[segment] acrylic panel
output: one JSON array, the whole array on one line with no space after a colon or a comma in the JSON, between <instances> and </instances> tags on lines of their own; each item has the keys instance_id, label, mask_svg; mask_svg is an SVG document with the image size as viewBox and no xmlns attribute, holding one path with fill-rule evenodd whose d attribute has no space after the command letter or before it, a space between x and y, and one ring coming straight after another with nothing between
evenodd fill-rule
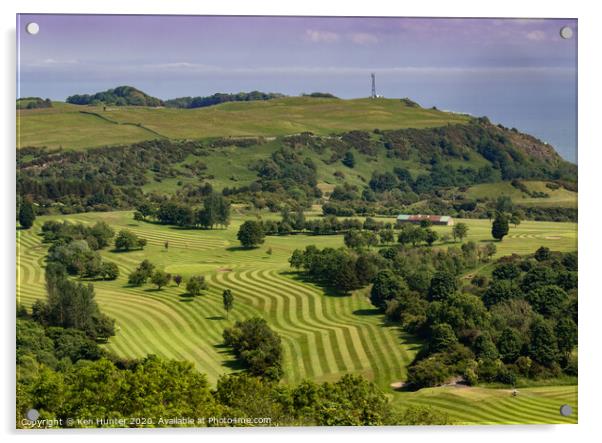
<instances>
[{"instance_id":1,"label":"acrylic panel","mask_svg":"<svg viewBox=\"0 0 602 443\"><path fill-rule=\"evenodd\" d=\"M266 426L365 426L577 423L577 20L553 18L459 18L19 14L17 18L17 234L16 427L22 428Z\"/></svg>"}]
</instances>

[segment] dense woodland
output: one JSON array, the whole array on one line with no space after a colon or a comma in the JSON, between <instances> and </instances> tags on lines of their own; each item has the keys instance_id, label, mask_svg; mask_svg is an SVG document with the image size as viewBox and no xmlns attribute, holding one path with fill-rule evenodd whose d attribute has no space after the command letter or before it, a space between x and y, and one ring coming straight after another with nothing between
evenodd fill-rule
<instances>
[{"instance_id":1,"label":"dense woodland","mask_svg":"<svg viewBox=\"0 0 602 443\"><path fill-rule=\"evenodd\" d=\"M369 287L371 303L392 322L400 324L406 331L425 340L426 344L409 370L407 385L413 389L440 385L456 377L471 385L480 382L496 382L512 386L521 378L541 378L577 375L577 360L574 350L577 343L577 253L556 253L542 247L529 257L509 256L498 260L490 278L482 275L461 278L482 263L488 262L495 251L466 241L460 248L451 247L446 250L400 246L381 248L377 253L364 248L319 249L314 246L295 251L290 259L291 266L304 272L312 280L341 293Z\"/></svg>"}]
</instances>

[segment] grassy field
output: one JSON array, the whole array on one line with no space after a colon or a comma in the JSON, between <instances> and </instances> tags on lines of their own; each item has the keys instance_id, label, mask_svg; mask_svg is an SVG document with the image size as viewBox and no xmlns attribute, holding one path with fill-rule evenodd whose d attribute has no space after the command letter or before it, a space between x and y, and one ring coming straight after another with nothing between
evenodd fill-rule
<instances>
[{"instance_id":1,"label":"grassy field","mask_svg":"<svg viewBox=\"0 0 602 443\"><path fill-rule=\"evenodd\" d=\"M578 423L578 391L576 385L571 386L554 386L523 388L517 390L518 394L512 397L512 389L496 389L476 387L442 387L422 389L415 392L401 392L393 395L393 404L402 407L409 405L429 406L446 412L455 424L525 424ZM573 409L573 414L568 417L560 416L559 409L564 404L569 404Z\"/></svg>"},{"instance_id":2,"label":"grassy field","mask_svg":"<svg viewBox=\"0 0 602 443\"><path fill-rule=\"evenodd\" d=\"M300 97L289 97L265 101L233 102L205 108L187 109L132 107L111 107L104 111L102 107L80 106L57 102L52 109L19 110L17 122L18 147L33 146L62 147L66 149L76 149L140 141L161 136L180 139L231 136L271 136L309 131L322 135L354 129L389 129L433 127L468 121L466 116L427 109L409 107L399 100L391 99L364 99L346 100Z\"/></svg>"},{"instance_id":3,"label":"grassy field","mask_svg":"<svg viewBox=\"0 0 602 443\"><path fill-rule=\"evenodd\" d=\"M546 182L542 181L523 181L522 183L532 192L543 192L548 194L550 198L534 198L514 187L510 182L488 183L476 185L469 188L465 194L468 199L480 199L487 198L494 199L500 196L507 196L511 198L514 203L522 205L546 207L577 207L578 193L561 188L553 190L546 187Z\"/></svg>"},{"instance_id":4,"label":"grassy field","mask_svg":"<svg viewBox=\"0 0 602 443\"><path fill-rule=\"evenodd\" d=\"M98 301L103 311L116 319L117 335L109 340L108 349L123 357L141 357L150 353L169 358L191 361L214 382L220 374L238 369L232 355L222 345L222 330L234 321L260 315L283 337L285 381L295 383L307 377L319 381L334 380L346 373L362 374L390 393L396 405L427 404L447 410L456 421L477 423L520 422L562 422L558 409L562 403L576 404L576 387L552 387L523 389L518 400L502 389L468 388L434 388L411 393L390 391L390 383L404 379L407 365L412 361L421 344L395 326L387 325L362 291L344 297L325 294L322 289L304 281L290 271L287 261L293 249L316 243L319 247L343 245L342 236L306 236L269 237L261 248L249 251L239 249L236 234L243 217L235 217L229 229L208 231L181 229L133 221L131 212L109 212L38 218L32 230L18 231L17 300L28 306L37 299L45 297L43 271L46 248L38 234L41 224L50 217L86 223L105 220L116 229L128 228L149 241L145 250L126 253L102 252L105 259L117 263L121 272L119 279L112 282L94 282ZM566 223L524 222L498 245L498 256L513 253L530 253L542 245L561 251L575 250L577 238L576 224ZM211 285L206 294L193 299L185 296L185 289L172 285L158 292L150 285L140 288L129 288L126 283L129 273L144 257L172 274L178 273L186 277L202 273ZM481 242L490 240L490 225L488 220L464 220L470 225L469 238ZM224 288L231 288L235 296L235 306L228 321L224 317L221 295ZM450 227L435 227L442 233L451 231ZM165 241L170 243L167 251L164 246ZM576 414L568 420L576 421Z\"/></svg>"}]
</instances>

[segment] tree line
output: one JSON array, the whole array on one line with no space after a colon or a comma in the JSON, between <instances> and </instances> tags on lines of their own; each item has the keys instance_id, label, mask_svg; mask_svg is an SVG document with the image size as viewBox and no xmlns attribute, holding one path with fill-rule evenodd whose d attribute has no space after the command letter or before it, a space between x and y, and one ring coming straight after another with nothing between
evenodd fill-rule
<instances>
[{"instance_id":1,"label":"tree line","mask_svg":"<svg viewBox=\"0 0 602 443\"><path fill-rule=\"evenodd\" d=\"M213 192L204 198L202 207L198 208L194 208L189 205L173 200L169 200L154 206L151 202L144 201L137 204L134 214L134 219L140 221L155 220L162 224L167 224L185 227L200 227L208 229L212 229L216 226L228 227L230 220L230 203L221 195Z\"/></svg>"},{"instance_id":2,"label":"tree line","mask_svg":"<svg viewBox=\"0 0 602 443\"><path fill-rule=\"evenodd\" d=\"M258 91L253 91L249 92L241 92L233 94L225 93L216 93L209 96L182 97L171 99L165 101L165 106L172 108L180 108L191 109L212 106L223 103L231 102L246 101L271 100L271 99L284 97L284 95L279 93L266 93Z\"/></svg>"}]
</instances>

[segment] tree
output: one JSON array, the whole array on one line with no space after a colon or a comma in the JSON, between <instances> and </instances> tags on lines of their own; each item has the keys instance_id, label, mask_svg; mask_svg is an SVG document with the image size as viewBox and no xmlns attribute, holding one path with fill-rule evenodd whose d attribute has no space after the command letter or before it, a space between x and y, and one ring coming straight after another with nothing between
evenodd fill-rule
<instances>
[{"instance_id":1,"label":"tree","mask_svg":"<svg viewBox=\"0 0 602 443\"><path fill-rule=\"evenodd\" d=\"M484 261L488 261L489 260L496 254L497 250L497 246L493 243L488 243L482 249L483 253Z\"/></svg>"},{"instance_id":2,"label":"tree","mask_svg":"<svg viewBox=\"0 0 602 443\"><path fill-rule=\"evenodd\" d=\"M542 246L538 248L534 254L534 258L538 261L540 262L549 260L551 256L549 248Z\"/></svg>"},{"instance_id":3,"label":"tree","mask_svg":"<svg viewBox=\"0 0 602 443\"><path fill-rule=\"evenodd\" d=\"M281 340L278 334L271 330L266 321L261 318L255 317L248 320L236 322L233 327L225 329L223 333L224 342L227 346L231 346L234 352L238 357L248 368L249 372L253 375L263 377L272 380L278 380L282 375L282 351Z\"/></svg>"},{"instance_id":4,"label":"tree","mask_svg":"<svg viewBox=\"0 0 602 443\"><path fill-rule=\"evenodd\" d=\"M139 265L128 277L128 283L134 286L140 286L146 283L153 273L155 269L155 267L149 260L145 259Z\"/></svg>"},{"instance_id":5,"label":"tree","mask_svg":"<svg viewBox=\"0 0 602 443\"><path fill-rule=\"evenodd\" d=\"M103 221L99 221L92 226L89 231L90 235L96 240L98 247L97 249L101 249L107 247L114 236L114 231L107 223Z\"/></svg>"},{"instance_id":6,"label":"tree","mask_svg":"<svg viewBox=\"0 0 602 443\"><path fill-rule=\"evenodd\" d=\"M486 306L490 307L499 303L511 299L521 297L521 292L517 284L510 280L494 280L489 286L483 295L483 301Z\"/></svg>"},{"instance_id":7,"label":"tree","mask_svg":"<svg viewBox=\"0 0 602 443\"><path fill-rule=\"evenodd\" d=\"M189 279L186 285L186 289L189 294L193 296L197 296L201 294L202 291L207 289L208 286L205 280L204 276L194 276Z\"/></svg>"},{"instance_id":8,"label":"tree","mask_svg":"<svg viewBox=\"0 0 602 443\"><path fill-rule=\"evenodd\" d=\"M415 387L417 388L437 386L445 382L452 375L449 364L438 354L422 360L412 365L408 369L408 374L407 381Z\"/></svg>"},{"instance_id":9,"label":"tree","mask_svg":"<svg viewBox=\"0 0 602 443\"><path fill-rule=\"evenodd\" d=\"M374 279L370 294L370 300L373 305L378 308L383 309L386 307L386 302L401 297L403 293L408 292L408 287L404 280L396 275L393 271L387 269L379 272Z\"/></svg>"},{"instance_id":10,"label":"tree","mask_svg":"<svg viewBox=\"0 0 602 443\"><path fill-rule=\"evenodd\" d=\"M223 294L222 293L224 310L226 311L226 318L228 319L230 309L231 310L232 310L234 302L234 297L231 290L229 289L224 289Z\"/></svg>"},{"instance_id":11,"label":"tree","mask_svg":"<svg viewBox=\"0 0 602 443\"><path fill-rule=\"evenodd\" d=\"M346 166L353 169L356 163L355 158L352 151L347 151L344 156L342 163Z\"/></svg>"},{"instance_id":12,"label":"tree","mask_svg":"<svg viewBox=\"0 0 602 443\"><path fill-rule=\"evenodd\" d=\"M433 243L438 240L439 236L437 232L427 227L424 231L424 239L429 246L432 246Z\"/></svg>"},{"instance_id":13,"label":"tree","mask_svg":"<svg viewBox=\"0 0 602 443\"><path fill-rule=\"evenodd\" d=\"M132 232L125 229L120 231L115 240L115 249L127 251L138 248L142 249L146 244L146 240L140 238Z\"/></svg>"},{"instance_id":14,"label":"tree","mask_svg":"<svg viewBox=\"0 0 602 443\"><path fill-rule=\"evenodd\" d=\"M300 208L295 212L295 214L294 218L292 222L292 226L295 230L300 231L301 231L306 228L305 227L306 222L303 210L304 209Z\"/></svg>"},{"instance_id":15,"label":"tree","mask_svg":"<svg viewBox=\"0 0 602 443\"><path fill-rule=\"evenodd\" d=\"M21 203L19 211L19 223L23 229L28 229L32 227L36 217L33 205L30 201L26 200Z\"/></svg>"},{"instance_id":16,"label":"tree","mask_svg":"<svg viewBox=\"0 0 602 443\"><path fill-rule=\"evenodd\" d=\"M157 270L151 277L151 283L155 285L156 285L158 290L161 290L162 287L167 285L171 279L171 275L163 271L159 270Z\"/></svg>"},{"instance_id":17,"label":"tree","mask_svg":"<svg viewBox=\"0 0 602 443\"><path fill-rule=\"evenodd\" d=\"M432 352L442 352L450 350L450 348L458 342L458 340L452 328L449 324L444 323L440 323L433 326L431 332L431 339L429 349Z\"/></svg>"},{"instance_id":18,"label":"tree","mask_svg":"<svg viewBox=\"0 0 602 443\"><path fill-rule=\"evenodd\" d=\"M404 244L411 243L415 246L416 244L424 239L424 230L417 226L408 223L403 225L399 233L398 239L399 243Z\"/></svg>"},{"instance_id":19,"label":"tree","mask_svg":"<svg viewBox=\"0 0 602 443\"><path fill-rule=\"evenodd\" d=\"M182 281L182 276L178 274L177 274L173 276L173 280L176 284L178 288L179 287Z\"/></svg>"},{"instance_id":20,"label":"tree","mask_svg":"<svg viewBox=\"0 0 602 443\"><path fill-rule=\"evenodd\" d=\"M394 233L393 229L384 229L380 231L379 232L379 236L382 244L394 243L395 239Z\"/></svg>"},{"instance_id":21,"label":"tree","mask_svg":"<svg viewBox=\"0 0 602 443\"><path fill-rule=\"evenodd\" d=\"M54 265L47 268L46 279L47 297L46 301L37 301L32 308L32 318L45 326L58 326L83 330L91 339L106 339L114 334L114 320L101 313L95 300L95 292L92 284L85 285L69 280L63 267Z\"/></svg>"},{"instance_id":22,"label":"tree","mask_svg":"<svg viewBox=\"0 0 602 443\"><path fill-rule=\"evenodd\" d=\"M534 321L530 329L531 340L529 348L530 357L535 361L543 365L548 367L557 362L558 356L558 350L557 339L550 323L542 319Z\"/></svg>"},{"instance_id":23,"label":"tree","mask_svg":"<svg viewBox=\"0 0 602 443\"><path fill-rule=\"evenodd\" d=\"M140 286L144 284L145 284L148 279L148 277L146 274L139 270L133 270L128 277L128 284L129 284L133 286Z\"/></svg>"},{"instance_id":24,"label":"tree","mask_svg":"<svg viewBox=\"0 0 602 443\"><path fill-rule=\"evenodd\" d=\"M456 277L448 271L438 271L432 277L428 293L430 301L446 300L458 290L458 283Z\"/></svg>"},{"instance_id":25,"label":"tree","mask_svg":"<svg viewBox=\"0 0 602 443\"><path fill-rule=\"evenodd\" d=\"M355 229L351 229L344 234L344 242L347 247L354 249L361 249L365 247L367 243L366 238L363 232L359 230Z\"/></svg>"},{"instance_id":26,"label":"tree","mask_svg":"<svg viewBox=\"0 0 602 443\"><path fill-rule=\"evenodd\" d=\"M265 234L262 222L252 220L248 220L243 223L240 228L237 235L238 239L245 248L250 248L258 246L260 244L264 243Z\"/></svg>"},{"instance_id":27,"label":"tree","mask_svg":"<svg viewBox=\"0 0 602 443\"><path fill-rule=\"evenodd\" d=\"M555 327L555 331L557 338L558 348L560 352L566 356L570 355L574 347L577 343L577 326L573 320L569 318L563 317L557 322Z\"/></svg>"},{"instance_id":28,"label":"tree","mask_svg":"<svg viewBox=\"0 0 602 443\"><path fill-rule=\"evenodd\" d=\"M508 220L505 214L501 212L497 212L494 220L492 226L492 234L493 238L499 241L502 241L503 237L508 234L509 230Z\"/></svg>"},{"instance_id":29,"label":"tree","mask_svg":"<svg viewBox=\"0 0 602 443\"><path fill-rule=\"evenodd\" d=\"M197 221L201 226L213 229L214 225L228 226L230 219L230 203L220 194L213 192L207 196L203 202L203 207L197 214Z\"/></svg>"},{"instance_id":30,"label":"tree","mask_svg":"<svg viewBox=\"0 0 602 443\"><path fill-rule=\"evenodd\" d=\"M510 223L512 223L513 224L515 228L521 223L521 218L517 213L513 213L510 218Z\"/></svg>"},{"instance_id":31,"label":"tree","mask_svg":"<svg viewBox=\"0 0 602 443\"><path fill-rule=\"evenodd\" d=\"M491 338L491 336L487 333L483 333L476 338L474 346L475 353L477 357L487 359L494 360L498 358L499 354L497 349Z\"/></svg>"},{"instance_id":32,"label":"tree","mask_svg":"<svg viewBox=\"0 0 602 443\"><path fill-rule=\"evenodd\" d=\"M503 263L496 266L492 272L492 276L494 280L514 280L518 278L521 274L521 270L517 264L512 262Z\"/></svg>"},{"instance_id":33,"label":"tree","mask_svg":"<svg viewBox=\"0 0 602 443\"><path fill-rule=\"evenodd\" d=\"M114 280L118 278L119 274L119 269L117 265L115 263L111 262L103 262L101 266L100 272L100 276L105 280Z\"/></svg>"},{"instance_id":34,"label":"tree","mask_svg":"<svg viewBox=\"0 0 602 443\"><path fill-rule=\"evenodd\" d=\"M525 297L528 302L530 303L534 310L547 317L552 316L557 316L561 311L565 303L568 298L568 294L563 289L556 285L547 285L538 287L528 292Z\"/></svg>"},{"instance_id":35,"label":"tree","mask_svg":"<svg viewBox=\"0 0 602 443\"><path fill-rule=\"evenodd\" d=\"M497 346L502 360L507 363L513 363L520 356L520 352L523 344L519 333L514 328L506 327L502 332L498 340Z\"/></svg>"},{"instance_id":36,"label":"tree","mask_svg":"<svg viewBox=\"0 0 602 443\"><path fill-rule=\"evenodd\" d=\"M503 195L498 197L495 203L495 211L501 213L512 213L514 209L514 204L512 200L509 196Z\"/></svg>"},{"instance_id":37,"label":"tree","mask_svg":"<svg viewBox=\"0 0 602 443\"><path fill-rule=\"evenodd\" d=\"M467 235L469 229L467 224L465 223L456 223L452 229L452 234L454 241L459 238L461 242Z\"/></svg>"}]
</instances>

